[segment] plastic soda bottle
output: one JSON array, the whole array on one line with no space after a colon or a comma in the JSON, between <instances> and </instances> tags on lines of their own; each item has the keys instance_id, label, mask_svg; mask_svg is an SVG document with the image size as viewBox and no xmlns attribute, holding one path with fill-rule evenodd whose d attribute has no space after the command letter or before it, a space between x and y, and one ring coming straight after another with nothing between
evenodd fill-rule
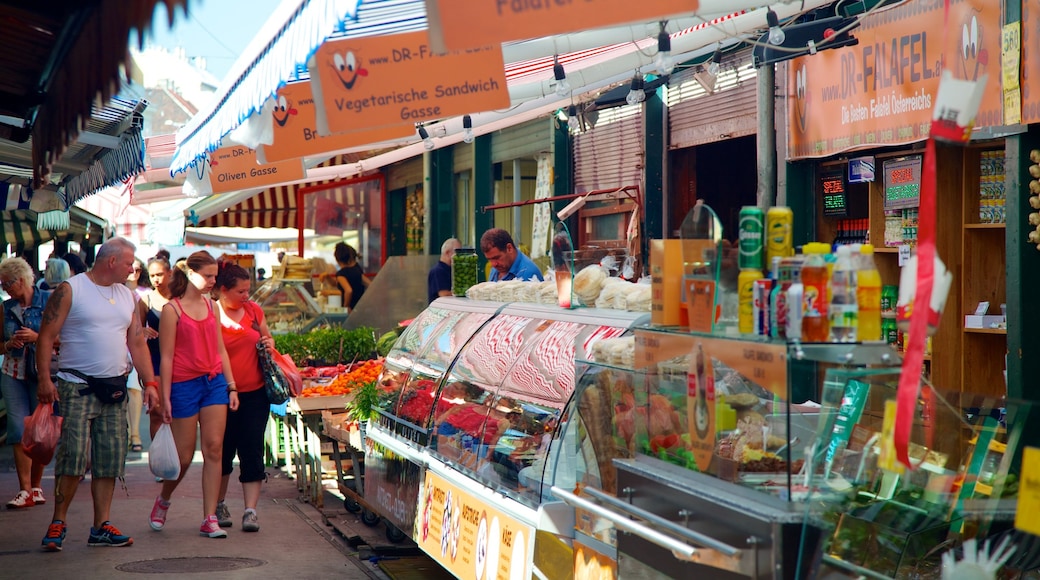
<instances>
[{"instance_id":1,"label":"plastic soda bottle","mask_svg":"<svg viewBox=\"0 0 1040 580\"><path fill-rule=\"evenodd\" d=\"M828 267L825 257L830 247L824 243L809 243L802 250L807 255L801 270L802 300L802 325L801 340L805 342L827 342L829 338L828 299Z\"/></svg>"},{"instance_id":2,"label":"plastic soda bottle","mask_svg":"<svg viewBox=\"0 0 1040 580\"><path fill-rule=\"evenodd\" d=\"M882 341L881 306L882 281L874 260L874 247L870 244L864 244L861 248L859 268L856 275L857 286L856 291L858 309L858 340L863 341Z\"/></svg>"},{"instance_id":3,"label":"plastic soda bottle","mask_svg":"<svg viewBox=\"0 0 1040 580\"><path fill-rule=\"evenodd\" d=\"M856 270L853 266L851 248L847 245L837 247L835 264L831 279L831 302L829 307L830 329L830 339L834 342L857 342L858 312L856 286Z\"/></svg>"}]
</instances>

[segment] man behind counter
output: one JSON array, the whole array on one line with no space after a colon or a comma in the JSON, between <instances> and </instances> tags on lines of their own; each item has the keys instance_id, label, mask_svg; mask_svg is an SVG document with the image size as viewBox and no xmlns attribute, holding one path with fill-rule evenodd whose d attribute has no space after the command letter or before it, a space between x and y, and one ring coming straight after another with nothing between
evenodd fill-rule
<instances>
[{"instance_id":1,"label":"man behind counter","mask_svg":"<svg viewBox=\"0 0 1040 580\"><path fill-rule=\"evenodd\" d=\"M507 231L499 228L492 228L483 234L480 241L481 250L492 267L489 280L493 282L517 279L522 280L528 280L535 279L539 281L543 280L541 272L531 259L517 249L511 236Z\"/></svg>"},{"instance_id":2,"label":"man behind counter","mask_svg":"<svg viewBox=\"0 0 1040 580\"><path fill-rule=\"evenodd\" d=\"M443 242L439 261L433 266L428 275L428 300L430 304L439 297L452 295L451 261L455 250L461 247L460 241L455 238L449 238Z\"/></svg>"}]
</instances>

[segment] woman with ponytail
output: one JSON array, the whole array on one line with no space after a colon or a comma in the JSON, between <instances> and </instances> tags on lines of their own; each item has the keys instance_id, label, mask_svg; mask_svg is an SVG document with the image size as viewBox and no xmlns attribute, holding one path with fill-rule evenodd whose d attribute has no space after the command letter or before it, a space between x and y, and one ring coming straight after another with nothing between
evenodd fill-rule
<instances>
[{"instance_id":1,"label":"woman with ponytail","mask_svg":"<svg viewBox=\"0 0 1040 580\"><path fill-rule=\"evenodd\" d=\"M163 482L162 491L155 501L150 517L150 525L155 531L163 530L172 495L190 466L196 445L196 430L200 430L203 460L202 477L204 518L199 535L212 538L224 538L228 534L217 525L216 508L220 485L223 439L228 409L238 410L238 393L211 300L207 297L215 284L218 268L215 259L204 250L194 253L175 267L168 287L170 300L163 308L159 325L160 363L160 381L163 400L163 422L170 424L181 464L178 480Z\"/></svg>"}]
</instances>

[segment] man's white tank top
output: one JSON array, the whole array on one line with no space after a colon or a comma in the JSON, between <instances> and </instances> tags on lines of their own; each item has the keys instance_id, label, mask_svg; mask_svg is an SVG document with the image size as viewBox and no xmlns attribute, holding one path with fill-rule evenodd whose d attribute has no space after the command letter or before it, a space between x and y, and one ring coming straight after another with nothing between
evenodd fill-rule
<instances>
[{"instance_id":1,"label":"man's white tank top","mask_svg":"<svg viewBox=\"0 0 1040 580\"><path fill-rule=\"evenodd\" d=\"M135 318L135 297L133 292L124 285L98 286L84 273L71 277L68 281L72 291L71 309L60 331L60 341L58 369L71 368L93 377L106 377L127 374L129 370L127 352L127 334L130 324ZM58 373L61 378L74 382L84 382L66 373Z\"/></svg>"}]
</instances>

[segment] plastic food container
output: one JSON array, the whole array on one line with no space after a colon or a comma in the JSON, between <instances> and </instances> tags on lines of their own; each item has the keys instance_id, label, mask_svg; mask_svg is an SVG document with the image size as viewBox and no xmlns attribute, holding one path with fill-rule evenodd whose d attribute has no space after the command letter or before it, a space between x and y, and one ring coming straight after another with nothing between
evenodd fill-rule
<instances>
[{"instance_id":1,"label":"plastic food container","mask_svg":"<svg viewBox=\"0 0 1040 580\"><path fill-rule=\"evenodd\" d=\"M457 248L454 253L451 266L452 274L452 292L454 296L464 297L468 289L477 283L478 263L478 259L474 248Z\"/></svg>"}]
</instances>

